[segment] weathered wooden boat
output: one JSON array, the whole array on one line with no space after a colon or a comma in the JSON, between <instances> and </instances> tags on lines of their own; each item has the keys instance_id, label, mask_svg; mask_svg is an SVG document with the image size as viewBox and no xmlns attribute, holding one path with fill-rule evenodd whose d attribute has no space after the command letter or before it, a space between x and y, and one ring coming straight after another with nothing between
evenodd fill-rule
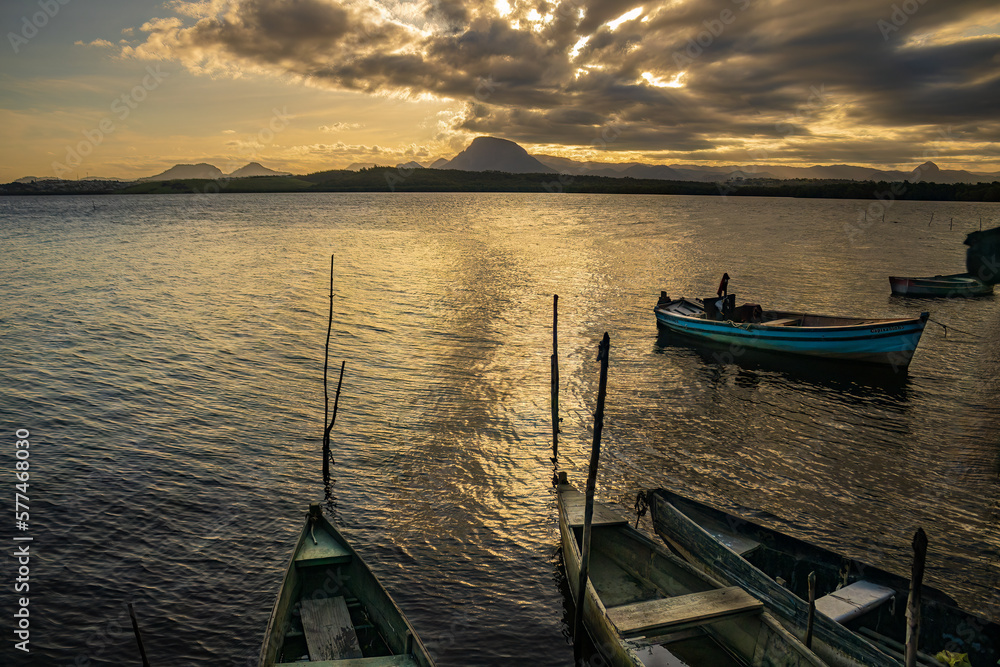
<instances>
[{"instance_id":1,"label":"weathered wooden boat","mask_svg":"<svg viewBox=\"0 0 1000 667\"><path fill-rule=\"evenodd\" d=\"M874 566L858 562L660 488L647 494L654 528L673 549L707 573L733 585L742 586L775 613L797 637L805 633L808 611L808 574L816 573L813 649L832 664L846 658L867 665L890 667L901 665L905 632L905 610L909 592L909 580ZM1000 657L1000 625L963 610L947 595L926 585L922 589L921 621L918 664L941 667L934 657L938 652L967 653L973 667L994 667Z\"/></svg>"},{"instance_id":2,"label":"weathered wooden boat","mask_svg":"<svg viewBox=\"0 0 1000 667\"><path fill-rule=\"evenodd\" d=\"M951 275L938 275L931 277L904 277L890 276L889 281L892 293L901 296L932 297L954 297L987 295L993 293L993 285L989 285L968 274L953 274Z\"/></svg>"},{"instance_id":3,"label":"weathered wooden boat","mask_svg":"<svg viewBox=\"0 0 1000 667\"><path fill-rule=\"evenodd\" d=\"M739 587L722 586L638 531L608 507L595 502L593 516L589 574L584 600L575 600L577 609L583 608L584 624L599 651L611 665L633 667L645 665L778 666L816 667L825 664L764 609L762 604ZM585 496L562 478L557 489L563 561L568 581L579 581Z\"/></svg>"},{"instance_id":4,"label":"weathered wooden boat","mask_svg":"<svg viewBox=\"0 0 1000 667\"><path fill-rule=\"evenodd\" d=\"M311 505L305 525L296 545L268 624L259 659L260 667L290 667L294 665L314 665L318 667L430 667L433 663L421 641L398 607L359 555L322 513L319 505Z\"/></svg>"},{"instance_id":5,"label":"weathered wooden boat","mask_svg":"<svg viewBox=\"0 0 1000 667\"><path fill-rule=\"evenodd\" d=\"M722 344L814 357L891 365L895 369L909 366L930 313L924 312L917 318L853 318L780 311L764 311L756 304L746 304L736 308L734 295L712 299L672 299L663 292L654 309L658 324L676 333Z\"/></svg>"},{"instance_id":6,"label":"weathered wooden boat","mask_svg":"<svg viewBox=\"0 0 1000 667\"><path fill-rule=\"evenodd\" d=\"M968 246L966 256L966 271L988 285L1000 283L1000 227L990 229L973 232L967 235L964 244Z\"/></svg>"}]
</instances>

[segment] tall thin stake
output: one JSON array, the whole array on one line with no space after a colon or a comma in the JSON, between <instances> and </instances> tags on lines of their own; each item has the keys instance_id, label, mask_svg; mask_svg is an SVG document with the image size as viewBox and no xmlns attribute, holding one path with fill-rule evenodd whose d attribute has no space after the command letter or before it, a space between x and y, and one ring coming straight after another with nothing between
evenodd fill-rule
<instances>
[{"instance_id":1,"label":"tall thin stake","mask_svg":"<svg viewBox=\"0 0 1000 667\"><path fill-rule=\"evenodd\" d=\"M558 457L559 411L558 403L559 397L558 341L558 295L554 295L553 300L553 336L551 362L551 401L552 423L553 445L553 461L557 461Z\"/></svg>"},{"instance_id":2,"label":"tall thin stake","mask_svg":"<svg viewBox=\"0 0 1000 667\"><path fill-rule=\"evenodd\" d=\"M600 452L600 441L603 428L604 406L605 402L610 344L609 336L606 332L599 346L598 359L601 363L597 408L595 413L594 434L586 491L583 540L581 554L581 566L576 598L577 606L574 622L574 643L577 650L581 647L583 632L583 618L586 595L586 586L588 578L593 511L593 503Z\"/></svg>"},{"instance_id":3,"label":"tall thin stake","mask_svg":"<svg viewBox=\"0 0 1000 667\"><path fill-rule=\"evenodd\" d=\"M138 624L136 616L131 601L127 605L128 610L137 642L142 662L143 667L150 667L150 664L146 655Z\"/></svg>"},{"instance_id":4,"label":"tall thin stake","mask_svg":"<svg viewBox=\"0 0 1000 667\"><path fill-rule=\"evenodd\" d=\"M811 648L815 613L815 602L816 576L815 572L810 572L807 578L808 588L808 608L807 625L804 643L807 648Z\"/></svg>"},{"instance_id":5,"label":"tall thin stake","mask_svg":"<svg viewBox=\"0 0 1000 667\"><path fill-rule=\"evenodd\" d=\"M331 255L330 272L329 312L328 329L325 348L323 383L324 389L324 424L323 447L323 470L324 482L329 479L330 442L329 435L333 425L329 418L328 379L329 345L332 331L333 305L334 255ZM342 365L341 378L344 370Z\"/></svg>"},{"instance_id":6,"label":"tall thin stake","mask_svg":"<svg viewBox=\"0 0 1000 667\"><path fill-rule=\"evenodd\" d=\"M340 378L337 382L337 393L333 400L333 415L323 434L323 482L330 480L330 463L336 463L330 453L330 433L333 429L333 425L337 423L337 407L340 403L340 387L344 382L344 367L348 363L345 361L340 361Z\"/></svg>"},{"instance_id":7,"label":"tall thin stake","mask_svg":"<svg viewBox=\"0 0 1000 667\"><path fill-rule=\"evenodd\" d=\"M905 667L915 667L917 660L918 644L920 621L920 602L928 538L922 528L918 528L914 536L912 544L914 552L910 589L906 612Z\"/></svg>"}]
</instances>

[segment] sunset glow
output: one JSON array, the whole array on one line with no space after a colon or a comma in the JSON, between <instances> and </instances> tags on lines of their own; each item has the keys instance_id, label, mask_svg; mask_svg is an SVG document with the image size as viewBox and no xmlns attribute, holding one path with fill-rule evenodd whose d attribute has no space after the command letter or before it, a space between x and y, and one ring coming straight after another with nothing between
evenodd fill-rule
<instances>
[{"instance_id":1,"label":"sunset glow","mask_svg":"<svg viewBox=\"0 0 1000 667\"><path fill-rule=\"evenodd\" d=\"M281 0L115 1L92 5L59 2L55 15L38 18L36 4L7 3L0 12L7 39L0 82L4 101L0 114L4 150L0 182L23 177L142 177L179 163L244 164L254 160L276 170L305 173L363 163L394 164L453 156L478 135L514 140L532 152L554 146L553 154L582 156L614 118L615 138L598 157L601 161L749 165L764 142L769 162L792 165L849 163L884 168L911 168L930 159L947 168L984 172L999 171L1000 11L992 0L880 5L861 0L828 3L733 0L707 4L689 0L650 3L480 1Z\"/></svg>"}]
</instances>

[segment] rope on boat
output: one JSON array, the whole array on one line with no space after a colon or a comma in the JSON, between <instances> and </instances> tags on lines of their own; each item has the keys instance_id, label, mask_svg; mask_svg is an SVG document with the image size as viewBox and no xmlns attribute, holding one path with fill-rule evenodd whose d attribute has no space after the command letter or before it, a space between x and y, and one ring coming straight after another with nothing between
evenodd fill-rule
<instances>
[{"instance_id":1,"label":"rope on boat","mask_svg":"<svg viewBox=\"0 0 1000 667\"><path fill-rule=\"evenodd\" d=\"M983 338L982 336L969 332L958 329L954 327L950 327L956 332L971 336L975 338ZM928 321L939 325L943 327L945 331L945 336L947 337L948 330L948 326L942 323L928 317Z\"/></svg>"},{"instance_id":2,"label":"rope on boat","mask_svg":"<svg viewBox=\"0 0 1000 667\"><path fill-rule=\"evenodd\" d=\"M640 490L637 494L634 507L635 507L637 517L636 520L636 528L638 528L639 520L646 514L649 507L648 499L644 491Z\"/></svg>"}]
</instances>

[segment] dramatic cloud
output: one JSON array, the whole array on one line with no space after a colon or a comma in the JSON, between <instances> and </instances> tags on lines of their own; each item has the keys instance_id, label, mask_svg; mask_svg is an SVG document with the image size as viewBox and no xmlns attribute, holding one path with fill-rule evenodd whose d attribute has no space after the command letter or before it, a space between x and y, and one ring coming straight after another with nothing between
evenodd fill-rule
<instances>
[{"instance_id":1,"label":"dramatic cloud","mask_svg":"<svg viewBox=\"0 0 1000 667\"><path fill-rule=\"evenodd\" d=\"M178 60L195 73L230 76L251 72L285 76L338 90L453 100L460 108L448 130L459 135L492 134L527 143L628 151L662 151L705 160L741 153L775 160L909 162L930 148L958 156L995 156L1000 112L1000 11L995 0L906 0L882 4L864 0L823 3L793 0L667 0L657 3L587 0L377 2L373 0L211 0L169 4L177 16L152 20L141 27L145 40L122 49L125 57Z\"/></svg>"}]
</instances>

